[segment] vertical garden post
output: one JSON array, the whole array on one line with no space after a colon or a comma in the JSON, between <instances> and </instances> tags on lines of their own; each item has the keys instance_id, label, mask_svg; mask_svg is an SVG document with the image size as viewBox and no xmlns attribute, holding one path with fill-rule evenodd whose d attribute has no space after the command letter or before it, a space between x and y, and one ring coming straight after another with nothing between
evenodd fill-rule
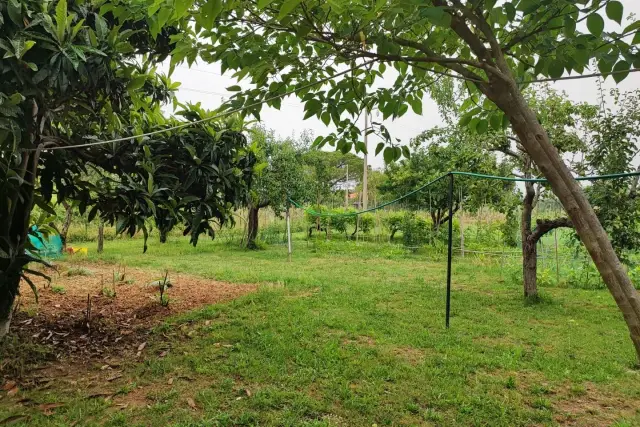
<instances>
[{"instance_id":1,"label":"vertical garden post","mask_svg":"<svg viewBox=\"0 0 640 427\"><path fill-rule=\"evenodd\" d=\"M448 247L447 270L446 300L446 328L449 328L450 318L450 309L451 287L451 277L452 255L453 229L453 200L454 178L453 173L449 173L448 202L449 208L448 231Z\"/></svg>"},{"instance_id":2,"label":"vertical garden post","mask_svg":"<svg viewBox=\"0 0 640 427\"><path fill-rule=\"evenodd\" d=\"M292 258L292 251L291 230L290 209L290 204L288 204L286 212L286 222L287 232L288 254L288 261L291 262Z\"/></svg>"}]
</instances>

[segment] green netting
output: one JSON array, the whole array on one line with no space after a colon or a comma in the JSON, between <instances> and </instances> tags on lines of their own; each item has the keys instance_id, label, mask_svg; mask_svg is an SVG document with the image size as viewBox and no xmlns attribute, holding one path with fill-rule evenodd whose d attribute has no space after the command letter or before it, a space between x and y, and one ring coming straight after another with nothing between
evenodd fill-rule
<instances>
[{"instance_id":1,"label":"green netting","mask_svg":"<svg viewBox=\"0 0 640 427\"><path fill-rule=\"evenodd\" d=\"M446 177L455 175L472 177L485 179L518 182L536 182L538 183L547 182L546 178L526 178L498 176L468 172L456 171L452 171L441 176L393 200L386 202L374 207L359 211L343 213L325 212L318 212L313 209L305 209L306 214L316 217L348 217L357 216L366 213L376 211L397 203L427 188ZM615 179L637 176L640 176L640 171L634 172L590 176L574 177L578 181L593 181ZM290 203L297 208L304 209L300 204L289 198Z\"/></svg>"}]
</instances>

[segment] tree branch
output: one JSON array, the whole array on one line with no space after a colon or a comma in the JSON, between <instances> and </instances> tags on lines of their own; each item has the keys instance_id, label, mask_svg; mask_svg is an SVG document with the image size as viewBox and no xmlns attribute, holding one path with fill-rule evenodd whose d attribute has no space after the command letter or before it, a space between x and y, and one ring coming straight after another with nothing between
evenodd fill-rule
<instances>
[{"instance_id":1,"label":"tree branch","mask_svg":"<svg viewBox=\"0 0 640 427\"><path fill-rule=\"evenodd\" d=\"M558 218L553 220L538 219L536 222L537 223L536 227L533 231L529 236L530 242L536 243L542 237L549 232L557 228L565 227L566 228L573 228L573 224L569 218Z\"/></svg>"}]
</instances>

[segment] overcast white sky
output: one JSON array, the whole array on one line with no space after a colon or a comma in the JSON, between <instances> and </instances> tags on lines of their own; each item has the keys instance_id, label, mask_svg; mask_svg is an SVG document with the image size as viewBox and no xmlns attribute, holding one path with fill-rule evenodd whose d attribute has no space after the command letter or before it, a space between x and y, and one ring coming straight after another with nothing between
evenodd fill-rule
<instances>
[{"instance_id":1,"label":"overcast white sky","mask_svg":"<svg viewBox=\"0 0 640 427\"><path fill-rule=\"evenodd\" d=\"M171 80L183 83L177 95L181 102L201 102L204 108L216 109L229 94L225 88L238 83L229 74L221 76L219 66L214 64L197 63L190 69L185 65L176 68ZM314 117L303 121L303 105L294 96L283 100L280 111L264 106L261 115L262 121L267 128L275 129L276 134L283 136L299 135L304 129L311 129L317 136L331 132L334 128L325 126L322 122ZM435 102L425 96L423 103L423 114L419 117L410 109L404 116L394 121L388 120L385 124L394 138L400 138L403 143L408 143L410 139L424 130L444 124ZM565 91L571 99L577 102L597 103L598 86L596 78L588 79L563 81L552 84L554 88ZM623 90L631 90L640 88L640 73L632 73L618 86ZM625 8L625 17L632 13L640 18L640 0L621 0ZM381 155L374 157L372 152L369 157L369 163L375 168L381 168L384 163ZM381 84L392 84L395 77L392 70L387 72ZM369 143L371 153L377 142L372 134ZM611 77L605 83L605 89L616 86ZM623 21L623 27L629 22Z\"/></svg>"}]
</instances>

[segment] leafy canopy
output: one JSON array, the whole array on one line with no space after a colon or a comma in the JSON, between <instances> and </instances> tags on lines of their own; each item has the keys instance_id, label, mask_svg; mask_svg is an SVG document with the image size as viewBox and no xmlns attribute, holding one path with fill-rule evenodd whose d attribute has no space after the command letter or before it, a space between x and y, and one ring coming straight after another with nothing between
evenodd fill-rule
<instances>
[{"instance_id":1,"label":"leafy canopy","mask_svg":"<svg viewBox=\"0 0 640 427\"><path fill-rule=\"evenodd\" d=\"M206 61L220 61L223 72L228 70L239 79L249 79L255 87L238 93L228 102L228 108L248 107L257 100L278 108L281 100L275 97L291 91L304 102L306 117L316 116L327 124L333 123L338 131L316 140L317 145L330 144L344 151L364 151L356 119L366 109L379 108L385 120L402 116L410 109L422 115L422 99L436 81L446 74L467 82L467 97L474 100L466 105L462 122L480 133L507 127L508 120L494 102L503 92L512 90L511 81L522 91L533 79L544 78L556 79L568 74L580 74L598 70L621 82L633 67L640 67L640 21L626 21L622 3L613 0L515 0L498 2L494 0L432 0L422 1L388 0L329 1L313 0L236 0L230 1L206 0L194 15L195 27L204 40L198 45L181 45L175 61L200 53ZM376 153L383 150L387 161L398 159L403 152L381 122L366 131L379 133L387 141L376 148ZM350 68L354 71L323 85L313 83ZM397 78L390 85L374 88L373 84L384 75ZM245 113L259 117L261 106L252 105Z\"/></svg>"}]
</instances>

